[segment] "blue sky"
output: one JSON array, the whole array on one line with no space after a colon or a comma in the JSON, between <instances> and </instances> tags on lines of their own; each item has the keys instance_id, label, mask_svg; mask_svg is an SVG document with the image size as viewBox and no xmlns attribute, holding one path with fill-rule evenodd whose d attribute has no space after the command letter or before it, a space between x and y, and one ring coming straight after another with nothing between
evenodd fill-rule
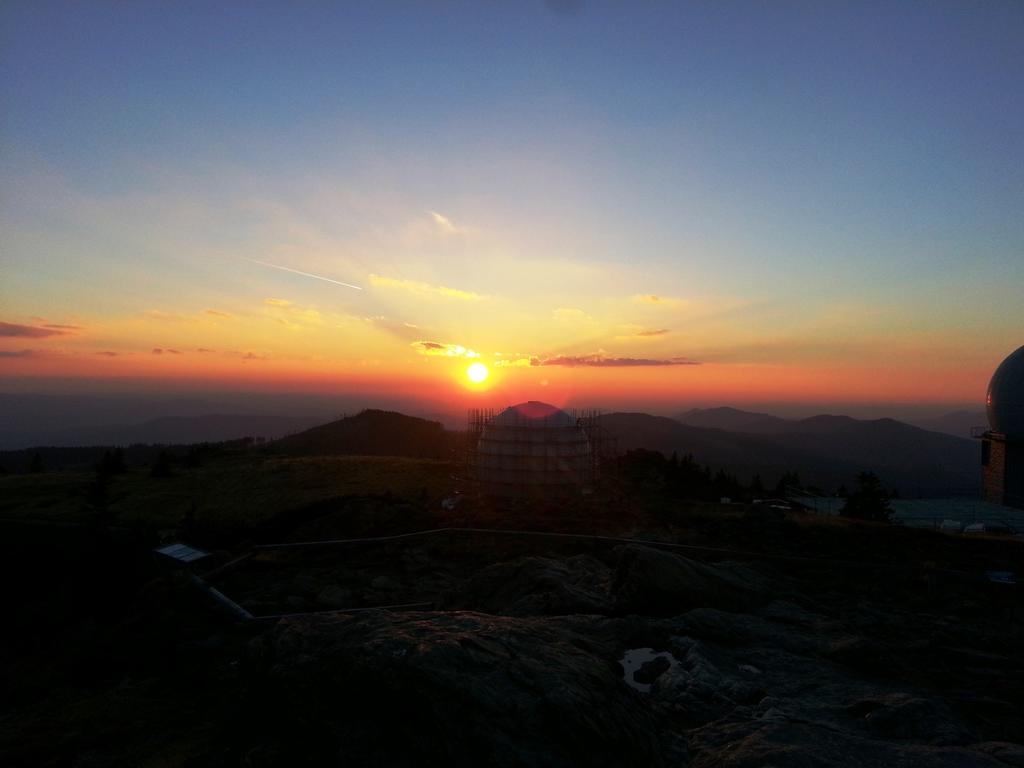
<instances>
[{"instance_id":1,"label":"blue sky","mask_svg":"<svg viewBox=\"0 0 1024 768\"><path fill-rule=\"evenodd\" d=\"M664 322L677 337L658 339L654 354L748 363L777 352L779 365L801 358L799 350L903 339L902 354L937 354L951 363L975 349L978 374L1021 341L1024 255L1024 7L1019 3L581 3L6 3L0 10L0 195L1 301L11 323L60 316L104 328L89 344L130 346L145 330L117 337L141 312L190 313L215 304L236 315L285 289L291 302L353 316L388 316L496 351L512 343L497 327L519 322L573 308L604 325L549 334L530 354L611 351L623 325L649 325L628 297L661 293L685 303L735 308L727 323L681 315ZM490 320L467 323L459 307L413 307L368 290L357 298L240 264L246 258L268 259L365 285L372 275L459 289L499 300ZM430 231L433 212L454 223L451 230ZM326 356L338 351L310 340ZM129 289L110 295L112 281Z\"/></svg>"}]
</instances>

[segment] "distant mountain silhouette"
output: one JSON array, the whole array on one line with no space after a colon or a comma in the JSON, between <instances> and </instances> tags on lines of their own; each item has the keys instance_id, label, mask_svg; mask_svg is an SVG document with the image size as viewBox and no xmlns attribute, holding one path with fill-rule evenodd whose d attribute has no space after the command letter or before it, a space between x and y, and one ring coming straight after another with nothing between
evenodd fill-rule
<instances>
[{"instance_id":1,"label":"distant mountain silhouette","mask_svg":"<svg viewBox=\"0 0 1024 768\"><path fill-rule=\"evenodd\" d=\"M719 407L706 409L693 409L678 416L677 421L691 426L722 429L730 431L760 434L769 434L785 431L786 427L793 423L789 420L767 414L745 411L729 407Z\"/></svg>"},{"instance_id":2,"label":"distant mountain silhouette","mask_svg":"<svg viewBox=\"0 0 1024 768\"><path fill-rule=\"evenodd\" d=\"M349 417L318 426L272 442L269 447L273 451L298 455L319 455L344 454L406 456L428 458L442 458L450 454L456 434L445 431L441 423L410 416L395 412L369 409Z\"/></svg>"},{"instance_id":3,"label":"distant mountain silhouette","mask_svg":"<svg viewBox=\"0 0 1024 768\"><path fill-rule=\"evenodd\" d=\"M150 444L185 444L231 440L243 437L260 437L272 439L302 430L321 422L323 418L278 416L255 414L213 414L193 417L167 417L150 420L139 424L85 427L56 431L50 440L54 445L75 446Z\"/></svg>"},{"instance_id":4,"label":"distant mountain silhouette","mask_svg":"<svg viewBox=\"0 0 1024 768\"><path fill-rule=\"evenodd\" d=\"M929 418L907 420L914 425L924 429L967 438L971 433L972 428L988 425L987 416L984 409L979 408L975 410L960 410Z\"/></svg>"},{"instance_id":5,"label":"distant mountain silhouette","mask_svg":"<svg viewBox=\"0 0 1024 768\"><path fill-rule=\"evenodd\" d=\"M857 471L874 470L888 487L895 487L905 496L933 496L974 492L978 485L980 450L974 441L924 430L891 419L859 420L844 416L825 415L793 421L759 414L748 414L732 409L711 409L711 415L691 412L686 416L708 423L719 417L725 423L745 423L751 431L743 432L685 424L672 419L635 413L614 413L603 416L604 428L617 437L619 449L646 448L667 453L692 454L698 462L725 468L746 480L759 473L766 486L774 484L783 471L798 470L803 481L831 492L842 484L850 485Z\"/></svg>"},{"instance_id":6,"label":"distant mountain silhouette","mask_svg":"<svg viewBox=\"0 0 1024 768\"><path fill-rule=\"evenodd\" d=\"M326 422L342 413L355 413L367 406L425 416L437 408L427 403L383 398L377 393L351 391L326 395L301 393L206 392L188 396L134 393L97 395L0 393L0 451L38 446L103 444L133 442L143 443L233 439L243 436L274 438ZM464 415L430 413L428 417L455 427L464 423ZM180 428L163 420L169 418L196 419L192 426L182 421ZM223 419L218 427L212 419Z\"/></svg>"}]
</instances>

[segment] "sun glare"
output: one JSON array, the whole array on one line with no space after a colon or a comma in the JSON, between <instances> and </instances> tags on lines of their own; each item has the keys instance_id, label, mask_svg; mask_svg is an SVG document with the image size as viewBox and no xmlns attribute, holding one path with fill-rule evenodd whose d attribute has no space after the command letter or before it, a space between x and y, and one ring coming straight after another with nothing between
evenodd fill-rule
<instances>
[{"instance_id":1,"label":"sun glare","mask_svg":"<svg viewBox=\"0 0 1024 768\"><path fill-rule=\"evenodd\" d=\"M487 379L489 374L488 368L482 363L478 362L474 362L466 369L466 374L470 381L474 383L481 383Z\"/></svg>"}]
</instances>

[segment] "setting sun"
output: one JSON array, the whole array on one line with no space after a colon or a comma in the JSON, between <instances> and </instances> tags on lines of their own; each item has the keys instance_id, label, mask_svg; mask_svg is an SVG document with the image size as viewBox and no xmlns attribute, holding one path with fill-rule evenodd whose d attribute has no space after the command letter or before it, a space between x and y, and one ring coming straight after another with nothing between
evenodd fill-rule
<instances>
[{"instance_id":1,"label":"setting sun","mask_svg":"<svg viewBox=\"0 0 1024 768\"><path fill-rule=\"evenodd\" d=\"M467 377L474 383L481 383L487 379L489 374L488 368L482 363L476 362L467 367L466 373Z\"/></svg>"}]
</instances>

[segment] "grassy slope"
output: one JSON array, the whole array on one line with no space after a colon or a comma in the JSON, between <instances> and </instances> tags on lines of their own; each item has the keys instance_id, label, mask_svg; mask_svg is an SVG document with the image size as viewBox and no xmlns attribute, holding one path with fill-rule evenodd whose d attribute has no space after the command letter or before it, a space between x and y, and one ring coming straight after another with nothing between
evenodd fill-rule
<instances>
[{"instance_id":1,"label":"grassy slope","mask_svg":"<svg viewBox=\"0 0 1024 768\"><path fill-rule=\"evenodd\" d=\"M288 510L335 497L350 495L385 495L413 498L426 494L428 499L437 499L449 492L455 482L451 478L455 468L449 462L395 457L338 456L334 457L271 457L256 453L221 457L195 469L176 468L172 477L154 478L141 469L113 477L108 490L108 505L116 526L175 527L192 508L197 519L230 524L255 524ZM56 472L0 477L0 519L73 523L87 522L92 514L86 505L88 491L96 476L91 472Z\"/></svg>"}]
</instances>

